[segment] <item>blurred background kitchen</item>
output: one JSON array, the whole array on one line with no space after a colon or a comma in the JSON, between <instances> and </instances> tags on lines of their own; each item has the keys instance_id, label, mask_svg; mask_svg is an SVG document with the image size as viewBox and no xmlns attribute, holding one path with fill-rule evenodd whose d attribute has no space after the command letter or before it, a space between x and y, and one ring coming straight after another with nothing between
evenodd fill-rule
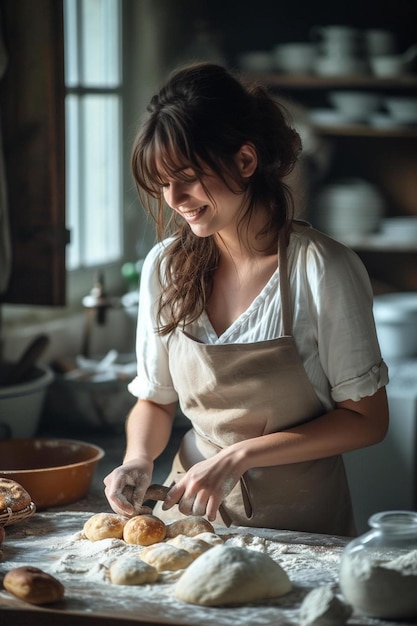
<instances>
[{"instance_id":1,"label":"blurred background kitchen","mask_svg":"<svg viewBox=\"0 0 417 626\"><path fill-rule=\"evenodd\" d=\"M383 354L392 372L389 390L391 424L388 438L378 446L346 455L359 530L365 530L370 513L390 509L417 509L417 3L413 0L353 0L349 3L302 0L296 2L208 0L0 0L0 439L56 433L81 438L102 444L107 453L102 474L120 462L123 449L123 422L134 401L125 388L135 371L134 344L141 262L155 240L153 227L138 202L130 173L130 148L140 114L152 94L177 64L194 60L214 60L263 81L285 105L303 139L304 157L291 179L299 216L354 248L366 264L374 287L377 328ZM186 423L179 413L173 440L177 441Z\"/></svg>"}]
</instances>

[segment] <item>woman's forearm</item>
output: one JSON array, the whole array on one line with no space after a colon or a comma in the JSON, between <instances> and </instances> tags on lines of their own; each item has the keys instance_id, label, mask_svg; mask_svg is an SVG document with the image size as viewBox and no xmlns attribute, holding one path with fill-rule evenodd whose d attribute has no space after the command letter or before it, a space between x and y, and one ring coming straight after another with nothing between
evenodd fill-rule
<instances>
[{"instance_id":1,"label":"woman's forearm","mask_svg":"<svg viewBox=\"0 0 417 626\"><path fill-rule=\"evenodd\" d=\"M340 403L336 409L318 418L282 432L270 434L236 443L223 451L226 455L231 454L236 456L236 461L239 465L242 473L251 468L278 465L308 461L340 454L380 442L385 436L388 426L388 411L385 390L381 389L373 396L357 402L350 402Z\"/></svg>"},{"instance_id":2,"label":"woman's forearm","mask_svg":"<svg viewBox=\"0 0 417 626\"><path fill-rule=\"evenodd\" d=\"M124 463L140 457L146 457L154 460L163 452L170 438L176 408L176 404L162 405L146 400L138 400L128 416L126 427L126 436L127 442Z\"/></svg>"}]
</instances>

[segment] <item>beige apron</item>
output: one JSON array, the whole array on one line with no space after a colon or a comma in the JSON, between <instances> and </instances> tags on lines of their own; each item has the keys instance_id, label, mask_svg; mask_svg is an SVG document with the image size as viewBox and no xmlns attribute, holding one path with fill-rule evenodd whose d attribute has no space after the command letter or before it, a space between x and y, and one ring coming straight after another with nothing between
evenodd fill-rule
<instances>
[{"instance_id":1,"label":"beige apron","mask_svg":"<svg viewBox=\"0 0 417 626\"><path fill-rule=\"evenodd\" d=\"M293 338L286 247L282 236L279 245L279 279L284 335L275 339L246 344L225 344L207 345L178 330L170 337L169 350L170 371L183 413L191 420L193 427L184 437L165 484L171 485L195 463L216 454L220 449L239 441L287 429L308 421L322 414L324 410L307 376ZM349 489L341 455L313 461L249 469L222 503L216 523L291 530L351 536L355 534ZM156 504L155 514L165 519L182 516L176 507L165 512Z\"/></svg>"}]
</instances>

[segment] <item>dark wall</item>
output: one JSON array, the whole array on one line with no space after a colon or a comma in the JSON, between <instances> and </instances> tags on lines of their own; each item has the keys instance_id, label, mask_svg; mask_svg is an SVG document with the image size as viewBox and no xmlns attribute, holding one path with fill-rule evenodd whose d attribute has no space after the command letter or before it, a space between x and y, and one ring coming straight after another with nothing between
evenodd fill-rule
<instances>
[{"instance_id":1,"label":"dark wall","mask_svg":"<svg viewBox=\"0 0 417 626\"><path fill-rule=\"evenodd\" d=\"M276 0L212 0L204 2L196 2L192 0L183 0L189 17L196 16L207 17L212 27L219 30L224 50L232 62L236 54L244 50L269 49L281 42L309 40L311 25L343 24L359 28L384 28L392 30L397 36L399 52L403 51L412 44L417 42L417 0L352 0L348 2L341 0L331 2L327 0L302 0L281 2Z\"/></svg>"}]
</instances>

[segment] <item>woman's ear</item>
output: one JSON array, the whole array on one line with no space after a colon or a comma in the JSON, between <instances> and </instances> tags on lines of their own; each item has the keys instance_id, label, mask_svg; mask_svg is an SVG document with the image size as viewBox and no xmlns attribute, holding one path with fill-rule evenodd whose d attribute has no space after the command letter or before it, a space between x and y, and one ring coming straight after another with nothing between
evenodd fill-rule
<instances>
[{"instance_id":1,"label":"woman's ear","mask_svg":"<svg viewBox=\"0 0 417 626\"><path fill-rule=\"evenodd\" d=\"M248 144L243 144L239 150L236 154L235 159L241 175L246 178L252 176L256 169L258 164L258 160L257 153L255 147L252 143L246 143Z\"/></svg>"}]
</instances>

